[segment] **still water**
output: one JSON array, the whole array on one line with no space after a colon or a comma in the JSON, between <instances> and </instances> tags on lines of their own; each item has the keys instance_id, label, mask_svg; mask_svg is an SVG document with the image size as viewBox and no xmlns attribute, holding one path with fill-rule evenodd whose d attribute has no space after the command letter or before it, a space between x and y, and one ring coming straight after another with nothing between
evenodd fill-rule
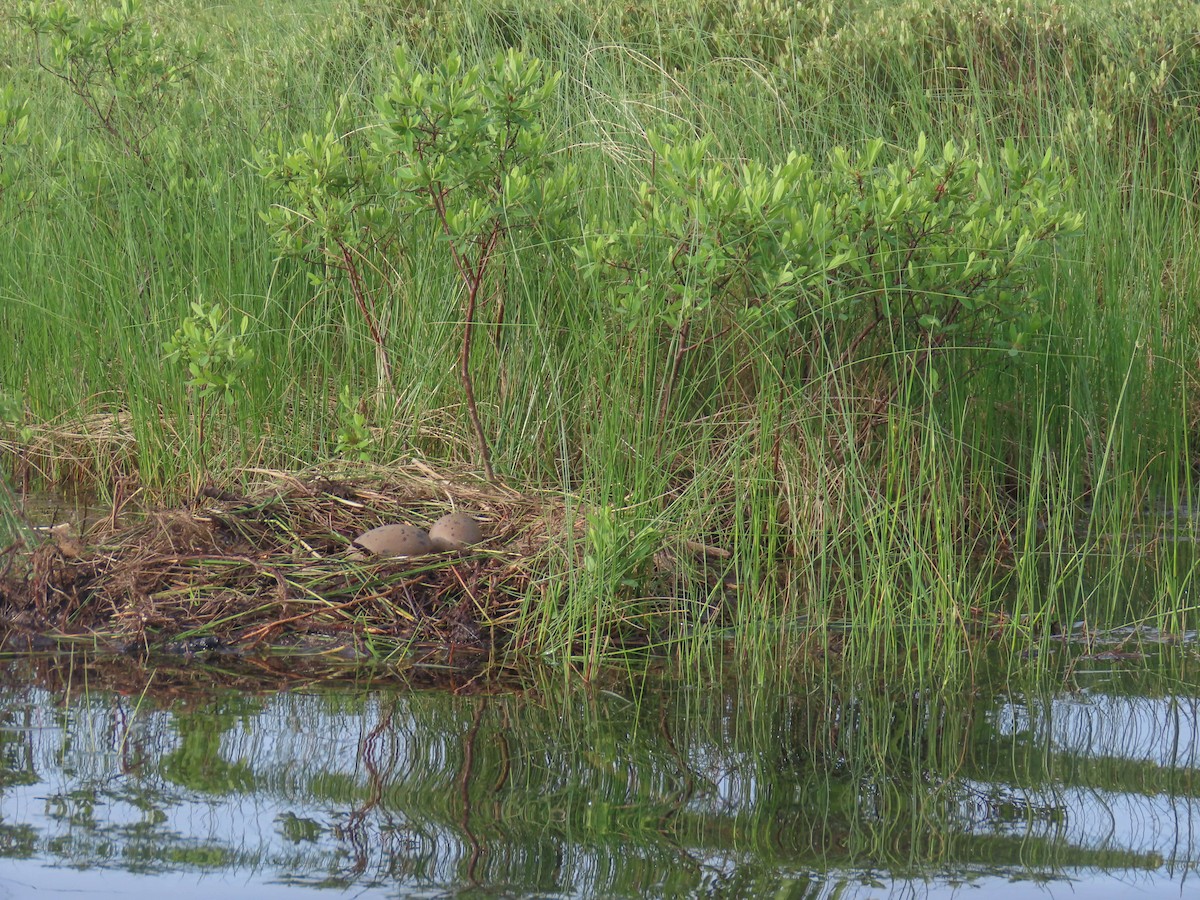
<instances>
[{"instance_id":1,"label":"still water","mask_svg":"<svg viewBox=\"0 0 1200 900\"><path fill-rule=\"evenodd\" d=\"M171 663L56 657L0 661L0 897L529 897L776 897L783 898L1200 896L1200 706L1195 648L1152 645L1139 657L1070 653L1035 680L1015 669L979 672L927 693L789 674L772 683L735 673L699 684L669 673L615 674L588 684L563 670L439 676L415 668L403 676L336 675L278 660Z\"/></svg>"}]
</instances>

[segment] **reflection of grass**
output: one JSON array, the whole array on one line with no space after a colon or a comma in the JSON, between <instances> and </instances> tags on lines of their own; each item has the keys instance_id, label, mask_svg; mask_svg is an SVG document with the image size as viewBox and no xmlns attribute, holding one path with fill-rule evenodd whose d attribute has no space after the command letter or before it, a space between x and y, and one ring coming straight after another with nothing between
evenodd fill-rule
<instances>
[{"instance_id":1,"label":"reflection of grass","mask_svg":"<svg viewBox=\"0 0 1200 900\"><path fill-rule=\"evenodd\" d=\"M1063 624L1145 621L1179 632L1195 625L1194 558L1169 536L1181 522L1152 523L1150 538L1130 539L1144 500L1190 492L1199 256L1190 250L1198 223L1192 175L1200 166L1193 100L1200 87L1192 40L1199 26L1194 5L1163 0L1139 4L930 2L808 4L658 4L537 2L402 5L337 1L226 4L219 16L193 0L146 3L156 27L206 39L213 57L146 136L143 163L108 147L64 86L41 77L15 21L0 21L0 68L31 107L18 184L0 197L0 388L19 388L30 418L1 445L28 474L85 479L124 497L138 482L169 493L202 466L219 481L255 464L293 470L335 455L343 384L361 397L362 441L379 462L425 456L456 470L472 463L472 436L456 387L457 275L436 253L417 253L377 277L391 336L396 396L376 397L374 346L344 284L293 261L279 262L260 214L275 201L245 163L259 148L324 129L327 110L338 108L347 133L366 138L370 99L385 83L396 43L425 59L454 46L473 60L518 43L567 73L550 122L586 178L579 186L580 220L631 206L631 189L651 168L643 132L672 123L711 137L718 157L780 159L790 147L814 154L879 135L900 146L968 139L987 156L1011 137L1034 155L1049 149L1070 162L1075 181L1069 201L1086 215L1086 231L1063 259L1043 261L1038 276L1052 291L1047 332L1018 357L944 363L937 392L913 379L899 351L850 364L820 330L785 331L773 347L745 333L698 335L681 374L673 372L659 334L620 327L600 285L542 245L515 248L479 323L477 393L499 472L568 497L573 515L611 509L614 529L599 541L573 532L519 604L519 645L585 664L647 644L700 666L728 636L770 669L808 636L890 676L935 685L976 650L981 630L1023 648ZM255 358L204 452L182 372L162 365L159 350L198 295L248 316ZM1141 609L1129 610L1125 561L1137 557ZM729 552L726 558L676 552L686 541ZM654 581L657 552L680 556ZM1098 574L1087 567L1100 551L1113 563ZM658 415L668 382L676 414ZM792 358L802 343L815 365Z\"/></svg>"},{"instance_id":2,"label":"reflection of grass","mask_svg":"<svg viewBox=\"0 0 1200 900\"><path fill-rule=\"evenodd\" d=\"M511 674L515 691L481 677L455 685L473 694L403 687L369 692L351 687L253 697L218 686L149 696L132 740L141 753L136 765L91 750L75 737L108 720L120 706L99 688L64 708L31 691L29 670L14 671L21 684L0 692L52 710L67 731L16 729L42 779L59 785L56 797L87 805L86 817L64 807L60 832L33 833L26 854L153 871L215 869L364 885L383 879L408 886L509 885L514 893L553 892L599 896L686 896L723 883L733 896L756 896L802 872L835 883L869 870L882 878L1060 877L1083 868L1153 871L1163 866L1146 837L1169 821L1158 802L1171 777L1156 778L1135 760L1122 768L1060 748L1062 735L1040 726L1014 737L995 728L1000 711L1015 701L1049 723L1063 699L1000 671L983 670L974 691L957 682L923 694L838 679L803 681L790 674L763 682L751 671L726 671L723 682L701 690L683 685L676 671L648 677L597 669L592 686L548 668ZM1133 829L1096 836L1086 823L1111 807L1142 816ZM156 684L200 683L194 666L156 669ZM108 822L136 797L138 810L155 810L135 829ZM1178 687L1179 652L1148 668ZM1177 865L1192 865L1190 837L1179 835ZM1195 726L1194 710L1176 721L1180 738ZM1175 788L1186 788L1189 769L1175 769ZM1079 721L1080 747L1086 747L1088 723Z\"/></svg>"}]
</instances>

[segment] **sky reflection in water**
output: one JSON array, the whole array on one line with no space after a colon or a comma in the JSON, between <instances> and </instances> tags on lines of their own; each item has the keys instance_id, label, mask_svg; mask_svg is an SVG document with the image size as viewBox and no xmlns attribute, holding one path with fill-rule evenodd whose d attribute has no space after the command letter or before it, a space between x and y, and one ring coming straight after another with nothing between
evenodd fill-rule
<instances>
[{"instance_id":1,"label":"sky reflection in water","mask_svg":"<svg viewBox=\"0 0 1200 900\"><path fill-rule=\"evenodd\" d=\"M1141 660L1124 673L1111 662L1075 671L1071 689L1040 690L1005 682L938 693L878 695L829 683L690 687L666 676L587 687L557 673L543 673L470 693L405 686L338 686L260 694L214 686L221 679L197 666L182 675L128 661L116 690L100 689L104 674L72 661L11 662L0 689L0 897L165 895L185 897L419 896L1048 897L1186 896L1198 886L1197 724L1200 705L1183 650L1172 650L1154 675Z\"/></svg>"}]
</instances>

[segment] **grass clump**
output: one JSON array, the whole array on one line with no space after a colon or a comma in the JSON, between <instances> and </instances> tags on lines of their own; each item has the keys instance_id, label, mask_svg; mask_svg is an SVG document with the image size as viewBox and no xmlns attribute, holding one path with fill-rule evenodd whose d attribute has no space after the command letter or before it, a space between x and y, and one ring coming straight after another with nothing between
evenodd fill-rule
<instances>
[{"instance_id":1,"label":"grass clump","mask_svg":"<svg viewBox=\"0 0 1200 900\"><path fill-rule=\"evenodd\" d=\"M555 498L562 528L502 618L516 646L593 659L634 646L701 656L729 639L750 654L785 652L813 635L861 660L926 675L995 624L1017 645L1073 623L1190 625L1187 520L1147 515L1159 500L1188 495L1194 458L1194 263L1197 69L1195 6L1170 0L1095 5L943 0L933 3L501 3L479 0L404 5L328 0L300 11L285 3L212 10L191 0L58 4L5 19L0 65L0 395L10 397L3 443L18 472L60 482L75 473L105 492L142 488L167 500L209 482L235 487L248 468L305 470L339 456L382 465L415 458ZM1145 610L1124 603L1130 570L1151 586ZM1114 562L1099 578L1089 563L1102 551ZM190 365L163 365L167 343ZM45 378L69 364L77 378Z\"/></svg>"}]
</instances>

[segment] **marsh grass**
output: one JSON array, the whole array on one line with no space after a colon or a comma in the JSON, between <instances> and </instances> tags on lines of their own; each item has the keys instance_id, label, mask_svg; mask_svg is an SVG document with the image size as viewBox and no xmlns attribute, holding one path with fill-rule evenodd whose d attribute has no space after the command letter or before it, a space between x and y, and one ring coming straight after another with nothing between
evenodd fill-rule
<instances>
[{"instance_id":1,"label":"marsh grass","mask_svg":"<svg viewBox=\"0 0 1200 900\"><path fill-rule=\"evenodd\" d=\"M565 73L545 121L579 171L579 222L627 215L635 188L655 164L644 134L671 125L712 137L719 158L779 161L792 147L816 156L878 136L899 147L965 140L987 157L1012 138L1025 153L1061 155L1074 177L1068 200L1087 222L1083 234L1041 261L1037 279L1049 288L1048 326L1015 358L992 349L943 356L937 385L917 374L905 349L850 361L836 344L806 348L808 367L797 365L786 336L705 333L675 374L666 334L621 320L600 280L581 275L565 243L528 239L505 252L481 309L473 363L480 416L502 481L558 497L546 512L572 523L540 560L509 620L517 646L586 663L646 645L697 664L721 648L764 660L794 653L810 638L866 665L926 681L978 647L981 633L1017 650L1074 624L1152 623L1180 634L1195 625L1190 518L1146 516L1146 509L1192 496L1195 407L1197 169L1195 7L1170 0L1107 7L947 0L895 4L731 5L452 2L426 5L339 1L210 6L196 0L147 0L143 13L165 34L203 38L211 53L133 159L107 139L63 85L35 67L29 39L15 20L3 20L0 79L35 101L20 174L30 196L11 189L0 196L0 389L16 406L2 444L19 478L85 482L113 495L137 486L169 503L202 483L238 484L247 468L303 470L334 456L342 388L358 397L375 463L421 458L456 471L479 468L455 369L460 307L457 275L430 232L412 229L414 247L373 273L393 378L383 385L373 340L343 279L310 284L305 263L280 258L260 215L278 201L252 169L255 152L323 131L330 112L349 139L368 141L396 42L424 60L453 47L470 63L517 45ZM199 445L198 410L183 369L164 363L162 346L199 298L248 316L255 360ZM1130 610L1124 573L1138 569L1145 606ZM689 541L721 552L678 552Z\"/></svg>"},{"instance_id":2,"label":"marsh grass","mask_svg":"<svg viewBox=\"0 0 1200 900\"><path fill-rule=\"evenodd\" d=\"M20 502L16 494L6 479L0 479L0 540L10 549L10 553L18 547L29 542L32 536L27 524L19 514Z\"/></svg>"}]
</instances>

